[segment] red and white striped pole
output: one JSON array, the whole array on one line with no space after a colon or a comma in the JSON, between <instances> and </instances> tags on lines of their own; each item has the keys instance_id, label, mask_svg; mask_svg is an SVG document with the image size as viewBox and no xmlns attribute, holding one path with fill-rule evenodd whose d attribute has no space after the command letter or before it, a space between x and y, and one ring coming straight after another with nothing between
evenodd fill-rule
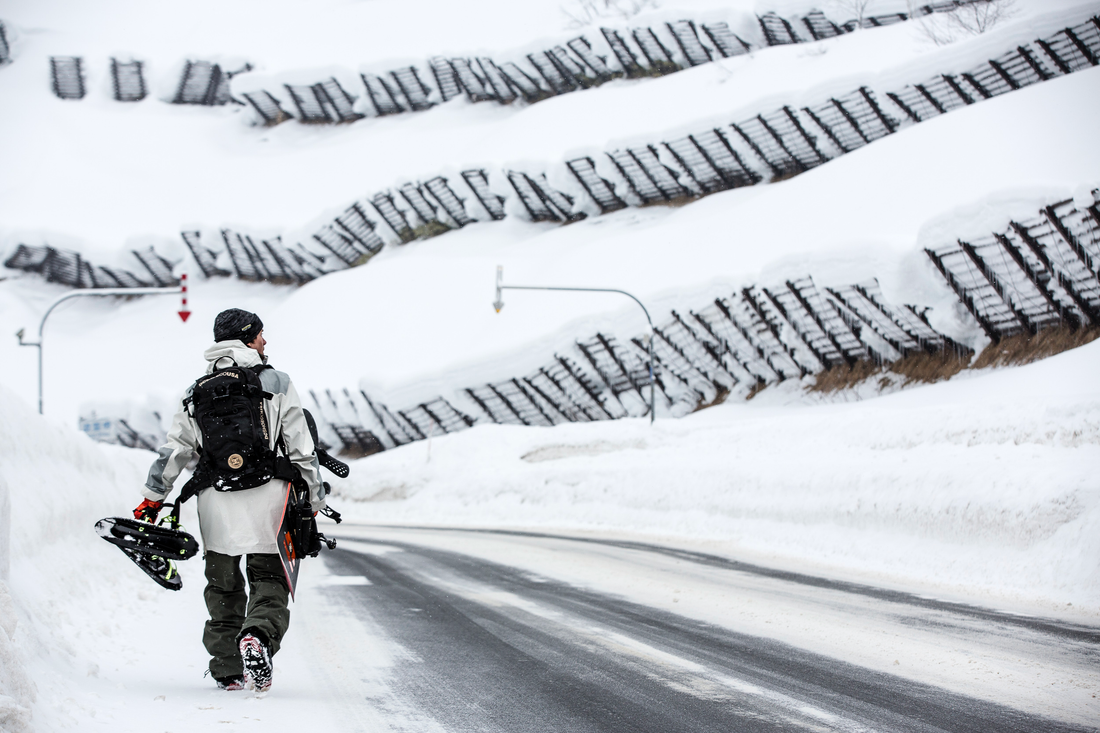
<instances>
[{"instance_id":1,"label":"red and white striped pole","mask_svg":"<svg viewBox=\"0 0 1100 733\"><path fill-rule=\"evenodd\" d=\"M192 312L188 309L187 296L187 273L182 273L181 278L180 290L181 296L181 309L178 314L183 322L186 322L191 313Z\"/></svg>"}]
</instances>

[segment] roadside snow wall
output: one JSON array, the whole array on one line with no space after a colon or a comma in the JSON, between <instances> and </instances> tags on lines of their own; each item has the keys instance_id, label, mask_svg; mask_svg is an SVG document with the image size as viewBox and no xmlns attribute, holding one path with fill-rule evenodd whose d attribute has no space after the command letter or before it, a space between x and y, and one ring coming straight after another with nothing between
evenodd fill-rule
<instances>
[{"instance_id":1,"label":"roadside snow wall","mask_svg":"<svg viewBox=\"0 0 1100 733\"><path fill-rule=\"evenodd\" d=\"M132 615L138 599L153 598L151 582L115 549L95 536L92 524L101 517L127 514L127 509L140 501L139 491L154 453L98 444L75 429L45 420L5 386L0 389L0 497L10 493L10 575L7 585L0 583L0 730L12 732L31 730L32 712L38 728L55 729L54 723L71 725L94 705L99 665L112 657L111 649L126 649L126 637L138 628ZM159 628L156 619L147 619L151 630ZM72 675L82 682L75 690Z\"/></svg>"}]
</instances>

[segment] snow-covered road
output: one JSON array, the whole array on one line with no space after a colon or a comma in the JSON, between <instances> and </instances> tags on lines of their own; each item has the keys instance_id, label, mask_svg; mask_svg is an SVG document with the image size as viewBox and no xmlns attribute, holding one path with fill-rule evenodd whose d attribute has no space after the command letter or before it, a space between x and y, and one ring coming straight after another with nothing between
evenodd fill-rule
<instances>
[{"instance_id":1,"label":"snow-covered road","mask_svg":"<svg viewBox=\"0 0 1100 733\"><path fill-rule=\"evenodd\" d=\"M340 549L324 558L334 576L311 588L309 605L345 619L347 624L309 623L317 672L347 714L331 711L351 730L497 731L976 730L1010 731L1092 729L1100 715L1100 629L1006 614L918 596L755 567L697 552L612 539L525 533L342 525ZM347 646L332 645L333 636L348 639Z\"/></svg>"}]
</instances>

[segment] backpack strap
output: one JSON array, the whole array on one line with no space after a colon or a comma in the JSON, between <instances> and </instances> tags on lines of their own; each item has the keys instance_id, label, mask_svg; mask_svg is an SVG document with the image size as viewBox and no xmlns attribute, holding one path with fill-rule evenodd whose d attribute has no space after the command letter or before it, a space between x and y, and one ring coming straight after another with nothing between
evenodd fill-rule
<instances>
[{"instance_id":1,"label":"backpack strap","mask_svg":"<svg viewBox=\"0 0 1100 733\"><path fill-rule=\"evenodd\" d=\"M219 369L217 365L222 359L228 359L232 362L233 366L239 366L235 360L231 356L225 355L218 358L214 360L213 365L213 372L224 370L224 369ZM226 370L233 367L226 367Z\"/></svg>"}]
</instances>

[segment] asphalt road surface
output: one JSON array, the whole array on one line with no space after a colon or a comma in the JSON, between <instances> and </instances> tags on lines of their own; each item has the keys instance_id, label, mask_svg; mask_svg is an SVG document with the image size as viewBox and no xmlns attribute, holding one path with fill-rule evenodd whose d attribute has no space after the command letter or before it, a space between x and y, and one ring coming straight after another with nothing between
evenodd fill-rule
<instances>
[{"instance_id":1,"label":"asphalt road surface","mask_svg":"<svg viewBox=\"0 0 1100 733\"><path fill-rule=\"evenodd\" d=\"M1047 731L1096 730L1100 720L1100 628L1015 615L888 590L743 564L708 554L628 541L532 533L351 526L339 527L340 549L323 555L332 579L319 591L325 605L343 613L346 642L324 652L323 673L357 713L347 721L352 730L589 732L924 731Z\"/></svg>"}]
</instances>

